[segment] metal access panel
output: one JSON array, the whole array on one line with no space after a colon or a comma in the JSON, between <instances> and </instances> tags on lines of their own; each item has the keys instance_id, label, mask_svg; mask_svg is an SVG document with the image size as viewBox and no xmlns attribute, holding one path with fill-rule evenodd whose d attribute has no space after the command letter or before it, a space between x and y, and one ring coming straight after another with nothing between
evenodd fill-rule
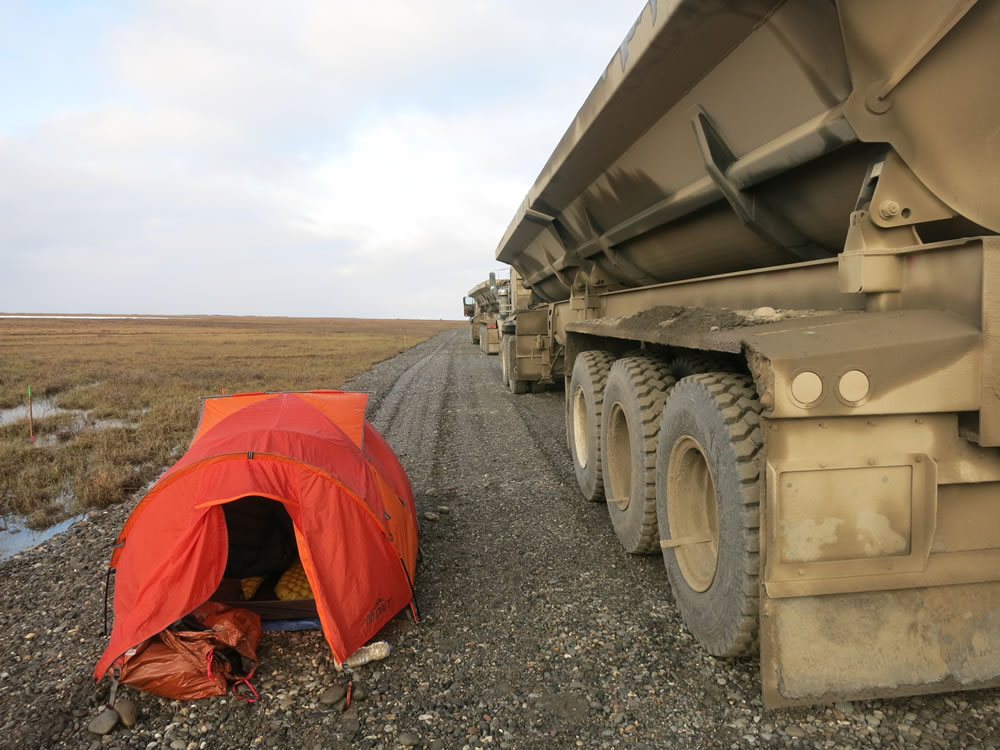
<instances>
[{"instance_id":1,"label":"metal access panel","mask_svg":"<svg viewBox=\"0 0 1000 750\"><path fill-rule=\"evenodd\" d=\"M808 460L790 461L768 466L768 479L782 496L767 522L768 539L767 579L773 592L811 594L835 592L843 580L858 576L923 571L930 553L936 513L936 465L927 455L882 456L876 465L858 465L854 460L827 462L821 467Z\"/></svg>"}]
</instances>

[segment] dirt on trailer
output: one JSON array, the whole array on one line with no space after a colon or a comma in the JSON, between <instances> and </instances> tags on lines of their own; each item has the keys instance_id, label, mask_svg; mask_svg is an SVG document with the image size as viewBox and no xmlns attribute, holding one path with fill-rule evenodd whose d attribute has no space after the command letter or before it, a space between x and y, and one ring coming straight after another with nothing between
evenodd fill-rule
<instances>
[{"instance_id":1,"label":"dirt on trailer","mask_svg":"<svg viewBox=\"0 0 1000 750\"><path fill-rule=\"evenodd\" d=\"M711 309L665 305L654 307L629 315L598 318L569 324L566 329L607 337L665 345L708 349L730 353L739 353L744 345L740 330L783 321L832 315L840 311L781 309L765 306L752 309Z\"/></svg>"},{"instance_id":2,"label":"dirt on trailer","mask_svg":"<svg viewBox=\"0 0 1000 750\"><path fill-rule=\"evenodd\" d=\"M115 725L103 736L87 730L108 700L108 681L95 685L90 674L103 648L103 586L110 548L132 503L101 510L41 546L0 563L0 650L0 745L7 747L180 749L213 748L455 748L880 747L1000 747L1000 691L984 691L765 712L761 704L757 659L726 661L707 656L686 630L672 600L660 557L628 555L618 546L604 504L581 500L565 444L563 393L556 391L516 396L501 385L499 359L484 356L461 330L447 332L382 363L347 384L373 394L368 413L399 455L411 477L418 505L423 556L415 584L420 622L399 616L380 635L392 648L387 658L355 669L352 705L342 710L347 676L336 671L320 632L265 633L258 654L262 663L252 681L261 697L253 706L232 696L190 702L166 700L124 688L118 693L138 710L134 726Z\"/></svg>"}]
</instances>

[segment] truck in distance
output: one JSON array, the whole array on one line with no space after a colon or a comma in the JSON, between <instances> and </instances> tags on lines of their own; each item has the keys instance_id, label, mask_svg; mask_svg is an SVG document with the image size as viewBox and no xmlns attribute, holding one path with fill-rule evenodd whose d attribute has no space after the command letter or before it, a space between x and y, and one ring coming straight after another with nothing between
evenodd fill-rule
<instances>
[{"instance_id":1,"label":"truck in distance","mask_svg":"<svg viewBox=\"0 0 1000 750\"><path fill-rule=\"evenodd\" d=\"M505 314L509 307L509 281L505 279L497 279L495 272L491 272L488 279L472 288L463 299L463 313L470 321L470 336L472 344L478 344L483 354L492 355L500 353L500 334L498 323L502 310Z\"/></svg>"}]
</instances>

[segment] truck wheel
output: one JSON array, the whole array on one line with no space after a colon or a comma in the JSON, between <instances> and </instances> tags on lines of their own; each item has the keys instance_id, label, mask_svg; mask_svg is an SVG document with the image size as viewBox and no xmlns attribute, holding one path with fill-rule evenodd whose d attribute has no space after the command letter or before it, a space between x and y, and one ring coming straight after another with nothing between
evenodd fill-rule
<instances>
[{"instance_id":1,"label":"truck wheel","mask_svg":"<svg viewBox=\"0 0 1000 750\"><path fill-rule=\"evenodd\" d=\"M478 328L475 324L470 325L471 337L471 343L475 344L479 344Z\"/></svg>"},{"instance_id":2,"label":"truck wheel","mask_svg":"<svg viewBox=\"0 0 1000 750\"><path fill-rule=\"evenodd\" d=\"M670 365L670 371L674 378L678 380L691 375L700 373L722 371L728 369L720 359L713 357L709 354L699 353L683 354L673 359Z\"/></svg>"},{"instance_id":3,"label":"truck wheel","mask_svg":"<svg viewBox=\"0 0 1000 750\"><path fill-rule=\"evenodd\" d=\"M758 459L763 447L763 434L760 428L760 405L749 376L717 372L694 375L679 381L672 390L663 412L656 453L656 508L664 562L674 598L687 627L710 654L722 657L738 656L754 649L758 619L759 513L761 470Z\"/></svg>"},{"instance_id":4,"label":"truck wheel","mask_svg":"<svg viewBox=\"0 0 1000 750\"><path fill-rule=\"evenodd\" d=\"M484 354L487 353L488 341L488 331L486 325L480 325L479 343L480 349Z\"/></svg>"},{"instance_id":5,"label":"truck wheel","mask_svg":"<svg viewBox=\"0 0 1000 750\"><path fill-rule=\"evenodd\" d=\"M612 525L624 549L631 554L647 554L659 551L656 513L655 470L657 440L664 402L675 381L664 363L647 355L618 359L610 369L605 390L601 438L603 481Z\"/></svg>"},{"instance_id":6,"label":"truck wheel","mask_svg":"<svg viewBox=\"0 0 1000 750\"><path fill-rule=\"evenodd\" d=\"M570 388L566 396L568 440L578 484L585 498L597 502L602 501L605 496L601 466L600 442L602 405L608 373L615 359L611 353L596 350L582 352L576 358L570 379Z\"/></svg>"},{"instance_id":7,"label":"truck wheel","mask_svg":"<svg viewBox=\"0 0 1000 750\"><path fill-rule=\"evenodd\" d=\"M510 385L510 368L511 346L513 339L509 336L504 336L501 340L500 352L501 366L501 373L502 383L505 387Z\"/></svg>"},{"instance_id":8,"label":"truck wheel","mask_svg":"<svg viewBox=\"0 0 1000 750\"><path fill-rule=\"evenodd\" d=\"M531 382L529 381L516 379L516 365L515 370L512 374L509 387L512 393L516 395L522 395L528 393L531 389Z\"/></svg>"}]
</instances>

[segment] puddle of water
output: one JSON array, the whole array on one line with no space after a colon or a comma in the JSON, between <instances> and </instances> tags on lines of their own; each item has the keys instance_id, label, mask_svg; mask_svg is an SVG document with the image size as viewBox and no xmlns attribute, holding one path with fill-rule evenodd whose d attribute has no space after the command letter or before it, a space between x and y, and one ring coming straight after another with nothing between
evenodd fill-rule
<instances>
[{"instance_id":1,"label":"puddle of water","mask_svg":"<svg viewBox=\"0 0 1000 750\"><path fill-rule=\"evenodd\" d=\"M32 548L65 531L75 522L87 516L86 512L72 517L45 529L28 529L25 519L12 516L0 516L0 561ZM70 414L76 419L72 429L76 431L86 428L100 429L138 427L136 422L121 418L90 419L86 410L66 409L59 407L50 399L32 399L32 415L36 419L62 414ZM0 410L0 426L28 420L28 406L24 405ZM37 436L36 445L41 446L58 444L58 435ZM147 413L149 408L141 410L141 414Z\"/></svg>"},{"instance_id":2,"label":"puddle of water","mask_svg":"<svg viewBox=\"0 0 1000 750\"><path fill-rule=\"evenodd\" d=\"M74 416L77 421L72 430L77 431L86 427L101 429L130 427L134 428L138 427L137 423L130 420L117 418L95 419L89 419L85 410L59 408L51 399L33 399L32 406L32 415L35 420L61 414L68 414ZM0 426L28 420L28 406L23 405L0 410ZM146 413L149 409L145 409L140 413Z\"/></svg>"},{"instance_id":3,"label":"puddle of water","mask_svg":"<svg viewBox=\"0 0 1000 750\"><path fill-rule=\"evenodd\" d=\"M35 419L66 413L79 415L84 413L77 410L71 410L60 408L50 399L41 398L32 400L32 414ZM28 407L26 403L19 406L4 409L0 409L0 425L10 424L20 420L28 420Z\"/></svg>"},{"instance_id":4,"label":"puddle of water","mask_svg":"<svg viewBox=\"0 0 1000 750\"><path fill-rule=\"evenodd\" d=\"M86 512L65 520L55 525L45 529L37 530L28 529L22 521L7 516L0 521L0 561L19 553L32 548L53 537L65 531L74 523L86 517Z\"/></svg>"}]
</instances>

